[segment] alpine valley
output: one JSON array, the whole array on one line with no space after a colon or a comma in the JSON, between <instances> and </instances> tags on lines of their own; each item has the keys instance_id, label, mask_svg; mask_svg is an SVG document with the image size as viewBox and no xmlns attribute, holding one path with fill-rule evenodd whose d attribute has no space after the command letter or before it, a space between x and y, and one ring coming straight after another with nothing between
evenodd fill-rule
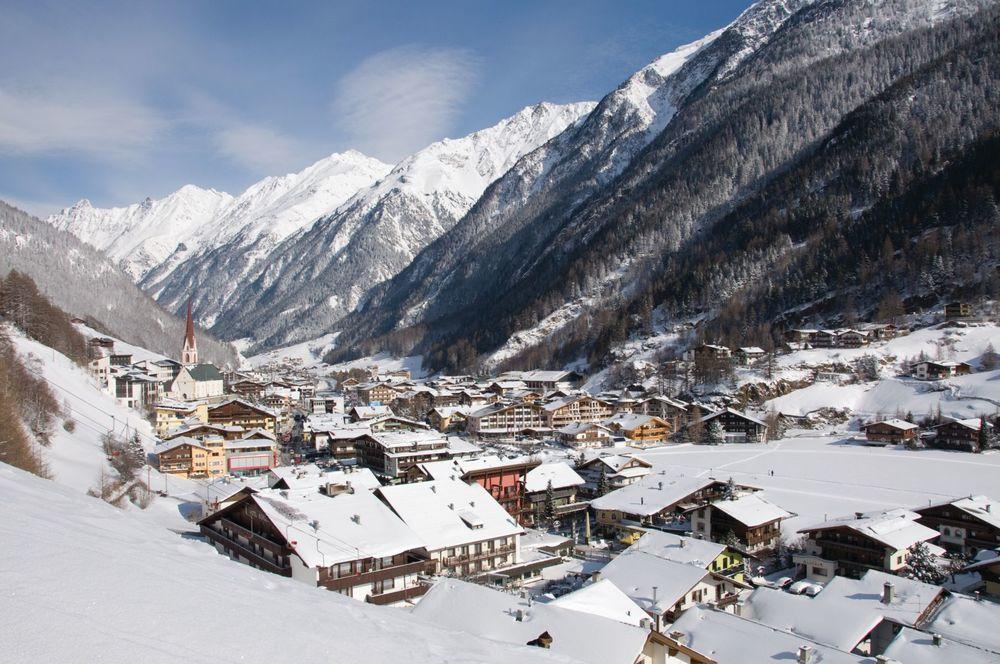
<instances>
[{"instance_id":1,"label":"alpine valley","mask_svg":"<svg viewBox=\"0 0 1000 664\"><path fill-rule=\"evenodd\" d=\"M355 152L333 155L296 174L264 179L237 197L188 185L163 199L103 211L82 200L47 220L103 251L164 307L177 313L192 299L196 319L222 340L240 341L250 354L324 338L330 363L376 354L421 355L428 370L558 365L605 367L630 340L654 337L673 321L698 321L698 337L730 344L772 346L782 329L805 322L832 325L890 309L921 310L951 298L983 296L998 291L1000 209L997 205L1000 44L1000 6L991 0L761 0L726 27L652 61L595 104L537 104L466 138L437 142L391 166Z\"/></svg>"}]
</instances>

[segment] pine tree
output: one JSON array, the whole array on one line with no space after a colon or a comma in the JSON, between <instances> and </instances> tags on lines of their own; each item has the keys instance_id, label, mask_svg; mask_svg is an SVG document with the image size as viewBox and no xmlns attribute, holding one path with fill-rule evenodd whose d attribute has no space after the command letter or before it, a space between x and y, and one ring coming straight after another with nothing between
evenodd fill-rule
<instances>
[{"instance_id":1,"label":"pine tree","mask_svg":"<svg viewBox=\"0 0 1000 664\"><path fill-rule=\"evenodd\" d=\"M725 442L725 431L718 417L712 421L708 428L708 440L710 444L717 445Z\"/></svg>"},{"instance_id":2,"label":"pine tree","mask_svg":"<svg viewBox=\"0 0 1000 664\"><path fill-rule=\"evenodd\" d=\"M601 471L598 482L597 487L597 495L602 496L606 494L609 489L609 485L607 476L606 467L602 465Z\"/></svg>"},{"instance_id":3,"label":"pine tree","mask_svg":"<svg viewBox=\"0 0 1000 664\"><path fill-rule=\"evenodd\" d=\"M991 437L989 431L989 425L985 416L980 416L980 423L977 444L978 451L981 452L988 450L991 446Z\"/></svg>"},{"instance_id":4,"label":"pine tree","mask_svg":"<svg viewBox=\"0 0 1000 664\"><path fill-rule=\"evenodd\" d=\"M986 371L990 371L996 368L1000 363L1000 355L996 352L992 342L988 343L984 352L980 359L981 368Z\"/></svg>"},{"instance_id":5,"label":"pine tree","mask_svg":"<svg viewBox=\"0 0 1000 664\"><path fill-rule=\"evenodd\" d=\"M550 479L547 484L543 508L543 518L546 523L551 525L551 524L555 519L556 514L555 507L555 500L554 491L551 479Z\"/></svg>"},{"instance_id":6,"label":"pine tree","mask_svg":"<svg viewBox=\"0 0 1000 664\"><path fill-rule=\"evenodd\" d=\"M907 559L907 569L904 575L909 578L933 585L940 585L946 580L946 576L931 553L929 547L922 541L910 547Z\"/></svg>"},{"instance_id":7,"label":"pine tree","mask_svg":"<svg viewBox=\"0 0 1000 664\"><path fill-rule=\"evenodd\" d=\"M736 486L732 477L730 477L725 485L723 490L722 499L729 501L735 500L738 498L738 494Z\"/></svg>"},{"instance_id":8,"label":"pine tree","mask_svg":"<svg viewBox=\"0 0 1000 664\"><path fill-rule=\"evenodd\" d=\"M146 453L140 438L139 434L136 430L130 439L128 452L131 462L136 468L140 468L146 464Z\"/></svg>"}]
</instances>

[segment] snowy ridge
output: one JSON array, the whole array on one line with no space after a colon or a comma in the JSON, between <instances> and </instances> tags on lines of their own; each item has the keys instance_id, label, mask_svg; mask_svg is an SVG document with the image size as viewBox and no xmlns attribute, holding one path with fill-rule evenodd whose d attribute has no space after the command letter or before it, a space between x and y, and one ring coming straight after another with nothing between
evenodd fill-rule
<instances>
[{"instance_id":1,"label":"snowy ridge","mask_svg":"<svg viewBox=\"0 0 1000 664\"><path fill-rule=\"evenodd\" d=\"M105 252L138 281L155 270L160 279L199 251L214 248L239 236L241 245L247 245L265 234L277 242L341 204L358 190L367 186L387 173L390 166L353 150L340 154L336 153L313 164L300 172L261 180L235 198L229 194L187 185L160 200L150 199L126 207L105 209L95 208L85 199L51 216L47 221Z\"/></svg>"},{"instance_id":2,"label":"snowy ridge","mask_svg":"<svg viewBox=\"0 0 1000 664\"><path fill-rule=\"evenodd\" d=\"M71 232L85 242L105 252L108 256L122 265L126 272L136 280L168 258L181 243L186 243L203 226L209 223L232 203L233 197L226 193L203 189L192 185L186 185L164 198L156 200L148 198L141 202L125 207L101 209L93 207L89 201L84 199L48 218L48 222L60 229Z\"/></svg>"},{"instance_id":3,"label":"snowy ridge","mask_svg":"<svg viewBox=\"0 0 1000 664\"><path fill-rule=\"evenodd\" d=\"M212 319L217 331L227 336L252 337L258 342L283 329L268 345L281 346L322 335L331 325L365 298L370 288L398 273L426 245L449 230L472 207L484 190L523 156L581 120L595 107L591 102L562 105L540 103L526 108L492 126L459 139L444 139L401 161L384 179L357 194L333 213L298 232L272 249L259 247L269 255L266 267L245 277L238 288L224 292L233 279L216 284L211 270L190 266L177 272L165 287L160 299L174 306L185 290L177 284L199 269L201 287L208 281L221 316ZM262 326L261 317L275 320Z\"/></svg>"}]
</instances>

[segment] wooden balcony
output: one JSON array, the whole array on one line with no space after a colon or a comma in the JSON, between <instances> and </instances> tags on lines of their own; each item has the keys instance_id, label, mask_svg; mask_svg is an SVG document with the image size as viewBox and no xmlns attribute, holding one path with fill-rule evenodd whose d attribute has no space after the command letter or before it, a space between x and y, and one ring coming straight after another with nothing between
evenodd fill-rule
<instances>
[{"instance_id":1,"label":"wooden balcony","mask_svg":"<svg viewBox=\"0 0 1000 664\"><path fill-rule=\"evenodd\" d=\"M291 552L289 548L270 540L259 534L254 532L227 518L219 518L217 523L229 530L246 539L259 545L263 548L277 555L287 555Z\"/></svg>"},{"instance_id":2,"label":"wooden balcony","mask_svg":"<svg viewBox=\"0 0 1000 664\"><path fill-rule=\"evenodd\" d=\"M503 546L492 549L485 549L479 553L474 553L462 554L442 559L443 566L452 566L465 563L472 561L512 554L516 551L514 546Z\"/></svg>"},{"instance_id":3,"label":"wooden balcony","mask_svg":"<svg viewBox=\"0 0 1000 664\"><path fill-rule=\"evenodd\" d=\"M241 556L250 561L250 564L263 570L283 576L291 577L291 568L279 565L273 561L263 557L254 551L216 531L203 525L201 529L202 534L212 541L220 545L225 549Z\"/></svg>"},{"instance_id":4,"label":"wooden balcony","mask_svg":"<svg viewBox=\"0 0 1000 664\"><path fill-rule=\"evenodd\" d=\"M319 586L335 591L360 585L417 574L429 574L434 572L434 562L427 560L418 560L409 563L387 567L377 570L372 570L358 574L331 579L323 579L318 582Z\"/></svg>"},{"instance_id":5,"label":"wooden balcony","mask_svg":"<svg viewBox=\"0 0 1000 664\"><path fill-rule=\"evenodd\" d=\"M418 585L396 590L392 590L377 594L370 595L366 597L366 602L378 605L387 605L412 599L424 595L429 589L429 585L420 584Z\"/></svg>"}]
</instances>

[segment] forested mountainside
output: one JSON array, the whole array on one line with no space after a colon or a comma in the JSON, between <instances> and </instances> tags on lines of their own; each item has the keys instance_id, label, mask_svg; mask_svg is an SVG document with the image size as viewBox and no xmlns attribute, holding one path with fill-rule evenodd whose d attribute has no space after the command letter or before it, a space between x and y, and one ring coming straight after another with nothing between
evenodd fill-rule
<instances>
[{"instance_id":1,"label":"forested mountainside","mask_svg":"<svg viewBox=\"0 0 1000 664\"><path fill-rule=\"evenodd\" d=\"M667 314L707 316L706 334L764 344L776 326L807 316L836 316L845 297L851 308L869 311L894 291L912 307L957 292L995 289L995 198L988 183L959 181L989 146L998 121L996 90L998 11L996 2L963 0L948 3L908 0L867 1L839 0L807 3L761 2L697 51L667 78L667 86L683 92L663 130L604 186L592 175L588 186L538 192L514 210L498 213L493 198L500 189L522 186L521 163L493 186L454 230L431 245L342 324L343 331L331 360L381 349L423 353L434 368L466 368L500 347L514 334L572 306L574 311L539 346L522 354L522 360L604 359L610 347L649 326L655 306ZM951 208L959 189L969 195L960 218L941 214L914 226L904 210ZM549 144L573 143L578 154L590 152L584 135L607 102L607 97L585 123ZM978 269L947 268L972 242L977 242ZM900 282L916 273L916 283Z\"/></svg>"},{"instance_id":2,"label":"forested mountainside","mask_svg":"<svg viewBox=\"0 0 1000 664\"><path fill-rule=\"evenodd\" d=\"M378 182L361 190L334 212L305 227L273 248L253 248L266 258L251 266L226 244L184 264L161 283L144 282L167 306L176 306L186 292L199 291L195 312L219 334L229 338L247 338L273 346L311 339L326 332L331 325L360 302L370 288L404 268L418 251L454 225L480 196L483 190L522 156L561 132L594 108L592 103L558 105L543 103L526 108L491 127L461 138L439 141L403 160Z\"/></svg>"},{"instance_id":3,"label":"forested mountainside","mask_svg":"<svg viewBox=\"0 0 1000 664\"><path fill-rule=\"evenodd\" d=\"M128 342L174 358L178 355L184 334L184 322L168 313L142 292L124 272L112 263L106 255L67 232L58 229L0 201L0 275L6 275L12 270L28 275L53 304L71 314L93 322L93 326ZM221 365L236 365L237 357L233 347L214 340L208 334L199 333L199 350L203 358Z\"/></svg>"}]
</instances>

